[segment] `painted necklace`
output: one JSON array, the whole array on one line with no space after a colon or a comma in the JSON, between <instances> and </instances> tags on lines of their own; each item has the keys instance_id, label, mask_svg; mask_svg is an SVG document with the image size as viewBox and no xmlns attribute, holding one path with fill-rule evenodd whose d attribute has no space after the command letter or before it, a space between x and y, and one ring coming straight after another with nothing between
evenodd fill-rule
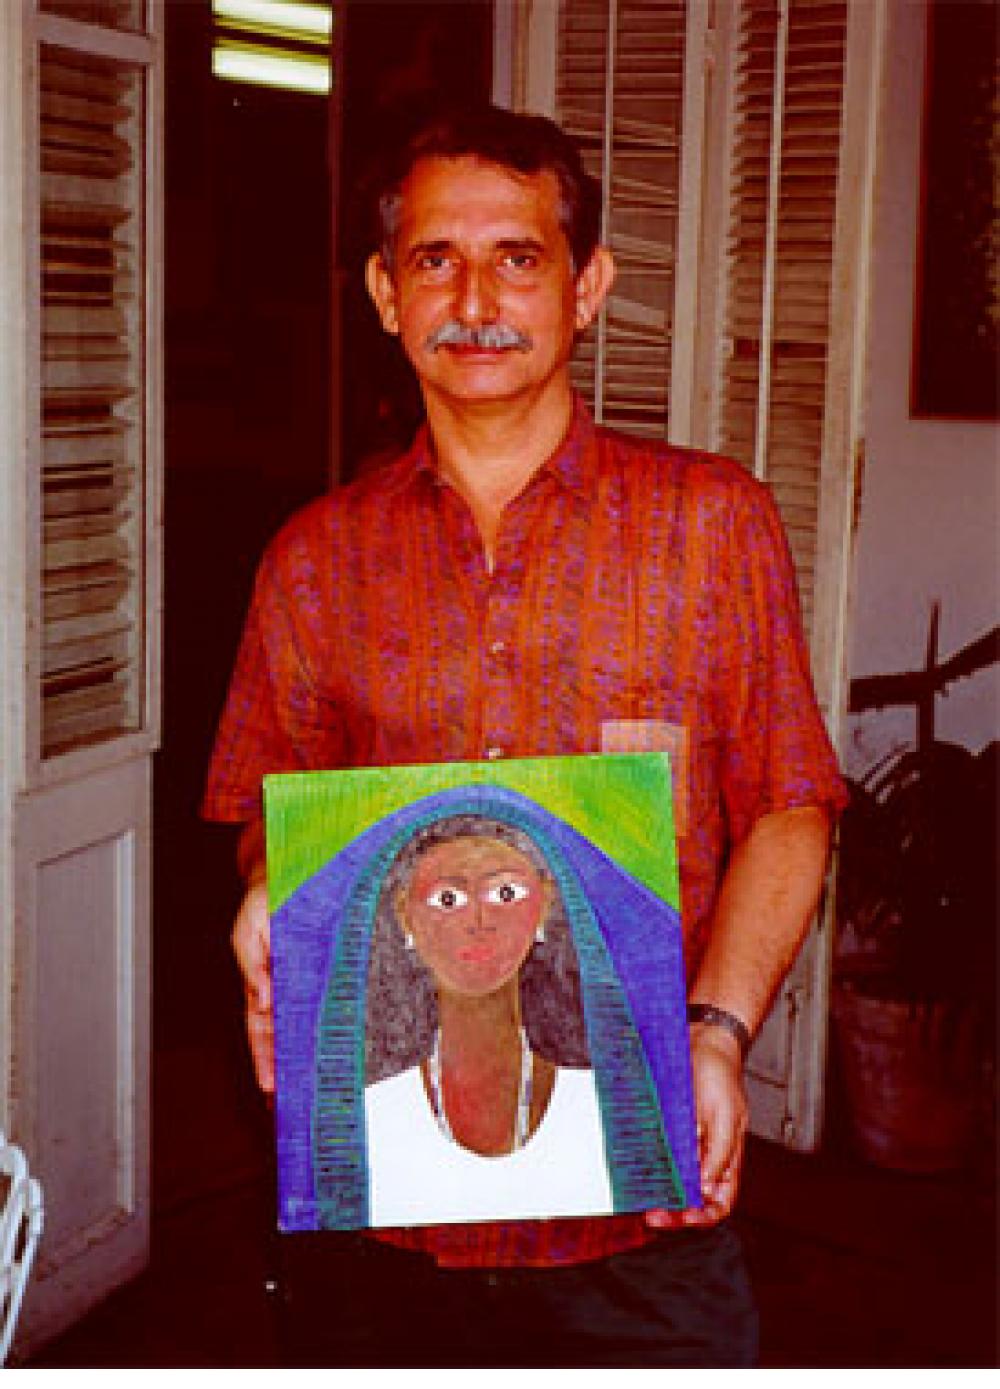
<instances>
[{"instance_id":1,"label":"painted necklace","mask_svg":"<svg viewBox=\"0 0 1000 1389\"><path fill-rule=\"evenodd\" d=\"M519 1026L519 1036L521 1053L519 1087L511 1152L515 1152L522 1148L527 1140L529 1128L532 1093L533 1058L524 1027ZM432 1104L436 1120L444 1136L452 1143L456 1142L445 1112L441 1072L441 1032L439 1027L435 1033L433 1045L428 1061L428 1075Z\"/></svg>"}]
</instances>

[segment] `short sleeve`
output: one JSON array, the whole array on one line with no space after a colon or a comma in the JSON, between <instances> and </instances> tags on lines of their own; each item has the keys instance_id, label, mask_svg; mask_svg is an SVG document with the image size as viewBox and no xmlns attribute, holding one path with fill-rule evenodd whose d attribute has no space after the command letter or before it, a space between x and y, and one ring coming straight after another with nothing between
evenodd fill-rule
<instances>
[{"instance_id":1,"label":"short sleeve","mask_svg":"<svg viewBox=\"0 0 1000 1389\"><path fill-rule=\"evenodd\" d=\"M721 627L723 724L725 731L722 791L733 841L740 841L760 815L792 807L819 806L836 815L846 802L846 792L816 698L802 626L795 574L782 524L769 490L747 477L735 496L728 542L729 599L722 606Z\"/></svg>"}]
</instances>

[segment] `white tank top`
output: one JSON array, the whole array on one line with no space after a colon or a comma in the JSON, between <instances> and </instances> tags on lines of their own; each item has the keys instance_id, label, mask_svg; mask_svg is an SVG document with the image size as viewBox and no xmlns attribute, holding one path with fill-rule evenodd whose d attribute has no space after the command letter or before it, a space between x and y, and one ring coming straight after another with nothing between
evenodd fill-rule
<instances>
[{"instance_id":1,"label":"white tank top","mask_svg":"<svg viewBox=\"0 0 1000 1389\"><path fill-rule=\"evenodd\" d=\"M557 1069L549 1105L537 1130L520 1150L505 1156L487 1157L475 1154L443 1136L428 1102L418 1067L365 1088L370 1223L375 1227L610 1214L613 1208L601 1119L591 1069Z\"/></svg>"}]
</instances>

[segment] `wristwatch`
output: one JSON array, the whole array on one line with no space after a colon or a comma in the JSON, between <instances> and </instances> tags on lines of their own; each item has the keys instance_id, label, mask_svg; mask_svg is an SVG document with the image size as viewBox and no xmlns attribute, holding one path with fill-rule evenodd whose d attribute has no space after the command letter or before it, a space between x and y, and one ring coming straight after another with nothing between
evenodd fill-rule
<instances>
[{"instance_id":1,"label":"wristwatch","mask_svg":"<svg viewBox=\"0 0 1000 1389\"><path fill-rule=\"evenodd\" d=\"M711 1004L701 1003L688 1003L687 1008L688 1023L703 1023L720 1027L729 1032L735 1037L739 1045L741 1060L745 1059L751 1043L750 1033L745 1023L733 1013Z\"/></svg>"}]
</instances>

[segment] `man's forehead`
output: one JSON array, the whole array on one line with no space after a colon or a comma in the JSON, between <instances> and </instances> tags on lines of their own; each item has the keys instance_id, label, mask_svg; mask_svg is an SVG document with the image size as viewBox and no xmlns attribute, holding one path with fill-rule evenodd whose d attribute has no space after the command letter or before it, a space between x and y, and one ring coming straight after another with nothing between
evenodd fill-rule
<instances>
[{"instance_id":1,"label":"man's forehead","mask_svg":"<svg viewBox=\"0 0 1000 1389\"><path fill-rule=\"evenodd\" d=\"M418 161L402 184L400 226L408 231L418 222L421 236L426 222L443 222L443 232L474 215L491 217L499 224L508 218L513 226L531 223L543 228L559 223L559 187L557 177L549 170L528 174L471 156L456 157L428 156Z\"/></svg>"}]
</instances>

